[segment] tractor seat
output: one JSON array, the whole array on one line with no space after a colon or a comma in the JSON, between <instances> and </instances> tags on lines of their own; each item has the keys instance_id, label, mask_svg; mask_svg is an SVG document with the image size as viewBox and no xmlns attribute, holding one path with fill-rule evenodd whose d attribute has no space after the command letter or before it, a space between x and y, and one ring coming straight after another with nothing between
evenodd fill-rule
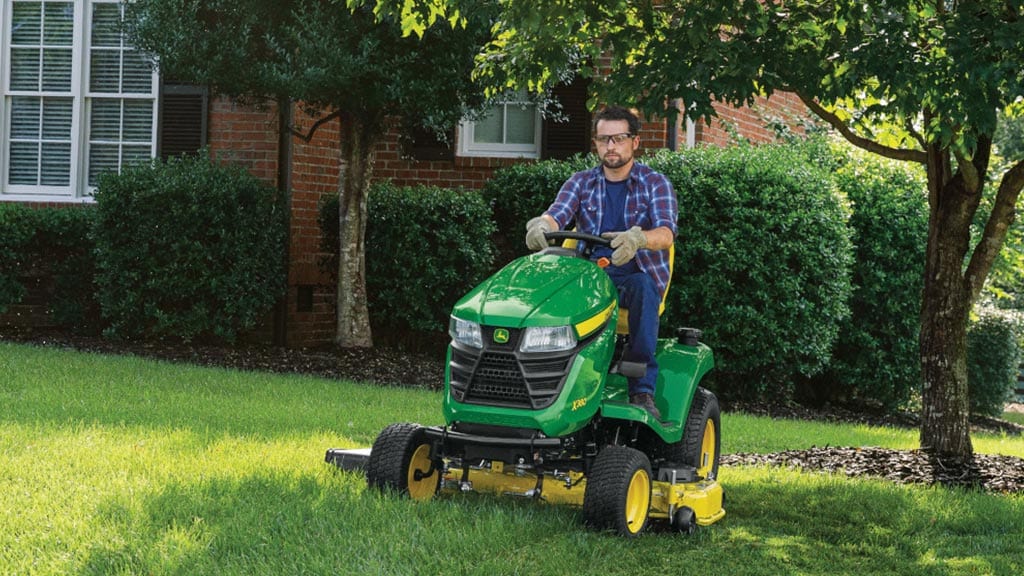
<instances>
[{"instance_id":1,"label":"tractor seat","mask_svg":"<svg viewBox=\"0 0 1024 576\"><path fill-rule=\"evenodd\" d=\"M675 244L673 243L669 248L669 267L670 271L669 280L662 295L661 301L659 307L659 316L664 312L666 305L667 293L671 283L672 275L674 268ZM616 334L621 335L628 335L628 310L620 307L618 311L618 317L616 329ZM575 250L578 240L570 239L563 242L562 247L565 248Z\"/></svg>"}]
</instances>

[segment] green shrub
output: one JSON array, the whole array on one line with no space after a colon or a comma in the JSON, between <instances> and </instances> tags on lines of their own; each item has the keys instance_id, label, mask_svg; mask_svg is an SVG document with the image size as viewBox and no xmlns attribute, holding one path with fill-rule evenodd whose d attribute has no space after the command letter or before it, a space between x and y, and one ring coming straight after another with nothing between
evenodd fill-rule
<instances>
[{"instance_id":1,"label":"green shrub","mask_svg":"<svg viewBox=\"0 0 1024 576\"><path fill-rule=\"evenodd\" d=\"M851 316L842 323L829 368L823 375L810 383L809 395L819 400L868 402L877 403L891 411L905 406L920 383L919 330L924 257L927 238L928 212L924 174L914 167L855 150L848 146L835 146L835 173L838 189L846 195L853 209L849 223L856 248L852 279L853 291L850 301Z\"/></svg>"},{"instance_id":2,"label":"green shrub","mask_svg":"<svg viewBox=\"0 0 1024 576\"><path fill-rule=\"evenodd\" d=\"M233 341L240 331L253 328L285 291L286 208L275 190L239 168L216 165L205 154L195 158L180 158L125 169L120 175L109 174L101 178L96 196L98 212L96 231L98 283L102 313L110 323L109 334L127 338L148 337L190 340L201 336Z\"/></svg>"},{"instance_id":3,"label":"green shrub","mask_svg":"<svg viewBox=\"0 0 1024 576\"><path fill-rule=\"evenodd\" d=\"M564 182L575 172L597 165L598 161L592 156L576 156L567 161L557 160L547 160L534 163L520 163L498 169L485 185L481 192L492 208L494 221L497 226L495 244L497 248L496 261L501 265L528 252L524 240L526 221L543 213L551 204Z\"/></svg>"},{"instance_id":4,"label":"green shrub","mask_svg":"<svg viewBox=\"0 0 1024 576\"><path fill-rule=\"evenodd\" d=\"M90 206L30 208L21 205L2 203L0 207L0 312L21 301L27 291L22 281L28 277L37 281L33 289L44 290L51 322L57 326L80 332L95 332L99 330L99 317L94 282L94 258L92 241L90 234L95 212Z\"/></svg>"},{"instance_id":5,"label":"green shrub","mask_svg":"<svg viewBox=\"0 0 1024 576\"><path fill-rule=\"evenodd\" d=\"M19 278L28 264L26 252L33 230L33 216L30 209L19 204L7 203L0 203L0 313L4 312L12 305L21 301L26 291Z\"/></svg>"},{"instance_id":6,"label":"green shrub","mask_svg":"<svg viewBox=\"0 0 1024 576\"><path fill-rule=\"evenodd\" d=\"M1018 370L1021 360L1021 348L1019 338L1021 331L1021 318L1019 312L986 306L976 308L977 318L968 326L967 345L969 403L971 413L998 417L1003 411L1005 404L1012 399L1016 385Z\"/></svg>"},{"instance_id":7,"label":"green shrub","mask_svg":"<svg viewBox=\"0 0 1024 576\"><path fill-rule=\"evenodd\" d=\"M377 183L372 186L368 201L368 220L366 236L366 259L368 302L373 328L395 338L408 332L446 334L450 310L456 301L484 278L492 267L494 252L490 237L495 230L490 208L478 193L434 187L397 187L388 183ZM336 276L338 245L338 203L336 195L321 205L320 216L324 252L333 255L321 263L328 273Z\"/></svg>"},{"instance_id":8,"label":"green shrub","mask_svg":"<svg viewBox=\"0 0 1024 576\"><path fill-rule=\"evenodd\" d=\"M668 176L679 198L679 224L674 275L667 310L661 321L664 327L693 326L704 329L704 339L716 352L715 384L725 396L774 393L787 397L795 379L817 374L826 364L841 323L848 315L852 248L846 224L847 214L827 173L809 162L799 147L769 145L695 149L680 154L661 153L647 160L650 166Z\"/></svg>"}]
</instances>

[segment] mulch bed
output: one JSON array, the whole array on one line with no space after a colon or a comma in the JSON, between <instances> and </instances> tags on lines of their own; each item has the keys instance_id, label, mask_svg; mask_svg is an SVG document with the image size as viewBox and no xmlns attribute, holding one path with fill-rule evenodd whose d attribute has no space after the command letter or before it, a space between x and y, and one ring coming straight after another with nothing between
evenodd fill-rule
<instances>
[{"instance_id":1,"label":"mulch bed","mask_svg":"<svg viewBox=\"0 0 1024 576\"><path fill-rule=\"evenodd\" d=\"M0 339L105 354L130 354L169 361L246 370L303 374L388 385L440 390L444 381L444 358L436 355L414 354L386 348L343 350L332 348L294 349L249 345L226 347L163 343L133 343L64 334L21 333L0 335ZM1011 494L1024 493L1024 459L1007 456L977 454L968 462L941 461L919 450L900 450L871 447L826 447L765 454L722 454L722 465L765 465L856 476L876 477L899 483L933 484ZM723 405L723 410L749 413L777 418L857 423L915 429L920 423L915 415L905 414L894 415L855 411L839 407L812 408L796 405L783 406L751 403ZM972 418L972 430L1021 435L1024 427L996 418Z\"/></svg>"},{"instance_id":2,"label":"mulch bed","mask_svg":"<svg viewBox=\"0 0 1024 576\"><path fill-rule=\"evenodd\" d=\"M977 454L969 461L941 461L921 450L897 450L872 447L827 447L821 448L813 447L806 450L792 450L769 454L723 454L721 462L723 466L742 465L766 465L846 475L848 477L874 477L902 484L932 484L1001 493L1024 493L1024 460L1010 456Z\"/></svg>"}]
</instances>

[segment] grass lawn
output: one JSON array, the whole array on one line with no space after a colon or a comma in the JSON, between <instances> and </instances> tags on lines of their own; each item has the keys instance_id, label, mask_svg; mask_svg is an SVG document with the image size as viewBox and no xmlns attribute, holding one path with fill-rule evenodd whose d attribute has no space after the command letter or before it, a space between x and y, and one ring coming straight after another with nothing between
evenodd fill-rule
<instances>
[{"instance_id":1,"label":"grass lawn","mask_svg":"<svg viewBox=\"0 0 1024 576\"><path fill-rule=\"evenodd\" d=\"M323 461L326 448L368 446L384 425L399 421L441 423L439 393L310 378L193 367L127 357L111 357L0 343L0 574L37 575L77 574L274 575L321 574L686 574L1024 574L1024 497L962 492L768 468L724 467L720 478L728 494L726 518L691 537L655 531L633 542L583 528L577 509L486 496L460 495L416 503L366 490L363 476L339 471ZM781 421L739 414L724 414L723 449L727 452L766 452L826 444L915 448L917 431L863 426ZM986 434L973 438L976 451L1024 456L1024 439Z\"/></svg>"}]
</instances>

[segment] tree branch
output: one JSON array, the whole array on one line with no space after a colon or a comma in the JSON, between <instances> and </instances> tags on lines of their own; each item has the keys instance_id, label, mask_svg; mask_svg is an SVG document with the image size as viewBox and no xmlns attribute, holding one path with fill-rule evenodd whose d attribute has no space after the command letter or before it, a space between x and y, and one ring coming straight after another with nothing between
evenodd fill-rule
<instances>
[{"instance_id":1,"label":"tree branch","mask_svg":"<svg viewBox=\"0 0 1024 576\"><path fill-rule=\"evenodd\" d=\"M964 182L965 188L972 194L978 193L980 183L978 171L972 161L968 159L958 150L954 148L953 153L957 161L957 166Z\"/></svg>"},{"instance_id":2,"label":"tree branch","mask_svg":"<svg viewBox=\"0 0 1024 576\"><path fill-rule=\"evenodd\" d=\"M976 300L982 289L997 255L1004 243L1010 226L1015 219L1015 207L1024 185L1024 160L1016 164L1004 174L995 198L993 207L982 236L972 255L966 270L965 277L972 301Z\"/></svg>"},{"instance_id":3,"label":"tree branch","mask_svg":"<svg viewBox=\"0 0 1024 576\"><path fill-rule=\"evenodd\" d=\"M895 160L913 162L923 164L927 163L927 155L924 151L895 148L882 145L872 140L859 136L837 116L823 107L814 100L806 97L797 91L798 96L809 109L842 134L844 138L852 144L867 151Z\"/></svg>"},{"instance_id":4,"label":"tree branch","mask_svg":"<svg viewBox=\"0 0 1024 576\"><path fill-rule=\"evenodd\" d=\"M326 123L341 116L341 110L336 110L328 115L320 118L312 125L308 131L304 133L301 131L293 127L290 128L290 132L295 136L301 139L308 144L312 139L319 128Z\"/></svg>"}]
</instances>

